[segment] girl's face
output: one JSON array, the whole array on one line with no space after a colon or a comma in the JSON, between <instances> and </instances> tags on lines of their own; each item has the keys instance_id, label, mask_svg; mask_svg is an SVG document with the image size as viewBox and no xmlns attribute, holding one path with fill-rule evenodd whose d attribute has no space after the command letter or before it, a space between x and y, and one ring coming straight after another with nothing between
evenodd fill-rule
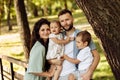
<instances>
[{"instance_id":1,"label":"girl's face","mask_svg":"<svg viewBox=\"0 0 120 80\"><path fill-rule=\"evenodd\" d=\"M76 45L78 49L82 49L86 47L88 43L87 42L83 42L82 40L82 36L78 36L80 37L76 37Z\"/></svg>"},{"instance_id":2,"label":"girl's face","mask_svg":"<svg viewBox=\"0 0 120 80\"><path fill-rule=\"evenodd\" d=\"M43 24L39 30L39 34L41 38L45 41L49 38L50 30L49 26L47 24Z\"/></svg>"},{"instance_id":3,"label":"girl's face","mask_svg":"<svg viewBox=\"0 0 120 80\"><path fill-rule=\"evenodd\" d=\"M61 28L56 22L52 22L50 25L50 29L51 33L56 34L60 33Z\"/></svg>"}]
</instances>

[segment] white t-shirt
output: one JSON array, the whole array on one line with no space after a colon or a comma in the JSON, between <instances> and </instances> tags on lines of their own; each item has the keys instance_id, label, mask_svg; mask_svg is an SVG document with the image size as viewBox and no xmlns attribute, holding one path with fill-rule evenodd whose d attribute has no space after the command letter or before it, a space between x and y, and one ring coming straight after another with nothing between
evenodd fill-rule
<instances>
[{"instance_id":1,"label":"white t-shirt","mask_svg":"<svg viewBox=\"0 0 120 80\"><path fill-rule=\"evenodd\" d=\"M93 57L91 51L89 47L84 47L86 48L81 49L77 56L77 59L81 61L80 62L78 65L78 70L80 71L84 70L88 70L88 69L92 63L93 59Z\"/></svg>"},{"instance_id":2,"label":"white t-shirt","mask_svg":"<svg viewBox=\"0 0 120 80\"><path fill-rule=\"evenodd\" d=\"M75 64L72 63L66 60L64 60L62 66L62 70L60 76L64 76L69 74L75 71L76 69L76 68ZM69 57L74 58L74 54L73 56L74 52L73 54L73 48L74 46L73 45L74 41L73 41L69 42L69 43L65 45L65 49L64 53L69 56ZM74 37L74 33L70 35L70 37ZM65 37L66 39L66 36Z\"/></svg>"},{"instance_id":3,"label":"white t-shirt","mask_svg":"<svg viewBox=\"0 0 120 80\"><path fill-rule=\"evenodd\" d=\"M52 38L56 38L60 40L63 38L61 33L60 33L56 35L54 34L50 34L49 37L49 41L48 50L46 58L47 59L49 60L50 59L58 58L63 55L64 51L64 45L62 43L61 45L56 43L50 39Z\"/></svg>"}]
</instances>

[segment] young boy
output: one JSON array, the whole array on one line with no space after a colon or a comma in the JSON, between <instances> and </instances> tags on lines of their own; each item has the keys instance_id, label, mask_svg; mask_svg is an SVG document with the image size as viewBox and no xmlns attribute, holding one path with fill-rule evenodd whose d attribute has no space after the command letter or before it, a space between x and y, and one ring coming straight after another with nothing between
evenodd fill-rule
<instances>
[{"instance_id":1,"label":"young boy","mask_svg":"<svg viewBox=\"0 0 120 80\"><path fill-rule=\"evenodd\" d=\"M79 53L77 54L77 58L75 58L77 59L73 58L68 57L70 56L64 55L64 59L65 59L75 64L78 64L78 75L77 76L72 74L72 72L69 76L69 80L75 80L75 77L79 79L76 80L82 80L82 75L86 73L92 63L93 59L93 57L91 51L88 45L89 45L91 40L91 36L89 32L87 31L82 31L78 33L76 37L76 45L78 49L80 49Z\"/></svg>"}]
</instances>

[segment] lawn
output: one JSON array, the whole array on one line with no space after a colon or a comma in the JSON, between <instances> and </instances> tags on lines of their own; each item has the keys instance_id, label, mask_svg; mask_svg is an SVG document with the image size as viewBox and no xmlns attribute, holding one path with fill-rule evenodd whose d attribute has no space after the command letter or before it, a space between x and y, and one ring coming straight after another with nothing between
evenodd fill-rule
<instances>
[{"instance_id":1,"label":"lawn","mask_svg":"<svg viewBox=\"0 0 120 80\"><path fill-rule=\"evenodd\" d=\"M97 68L94 73L93 78L95 80L115 80L112 73L109 65L108 64L104 55L104 51L102 50L100 46L100 42L98 38L95 35L91 27L88 23L86 18L81 10L78 10L74 12L73 15L74 15L75 21L74 23L76 28L83 30L88 30L92 35L93 40L95 43L97 47L99 53L101 57L100 63L99 64ZM15 25L14 24L13 29L12 31L8 31L7 28L7 26L5 25L1 27L0 30L0 54L2 54L6 55L11 56L18 59L25 60L23 52L23 49L21 41L19 32L19 28ZM29 23L31 30L33 25L39 18L40 20L40 17L39 17L37 18L29 19ZM50 16L44 16L50 20L57 19L57 15L54 15ZM22 68L17 67L14 69L19 70ZM5 20L2 24L2 25L5 24L6 24Z\"/></svg>"}]
</instances>

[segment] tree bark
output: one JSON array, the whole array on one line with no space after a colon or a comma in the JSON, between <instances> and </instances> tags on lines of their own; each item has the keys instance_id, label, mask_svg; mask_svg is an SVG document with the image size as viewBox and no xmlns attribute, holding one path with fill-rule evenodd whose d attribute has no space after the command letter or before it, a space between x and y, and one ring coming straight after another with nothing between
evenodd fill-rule
<instances>
[{"instance_id":1,"label":"tree bark","mask_svg":"<svg viewBox=\"0 0 120 80\"><path fill-rule=\"evenodd\" d=\"M1 34L1 12L0 14L0 36Z\"/></svg>"},{"instance_id":2,"label":"tree bark","mask_svg":"<svg viewBox=\"0 0 120 80\"><path fill-rule=\"evenodd\" d=\"M91 0L93 1L89 0L76 0L76 1L78 5L83 11L84 12L86 17L87 17L88 21L91 25L97 37L100 38L100 39L102 43L103 49L104 47L106 57L109 64L116 79L116 80L120 80L120 35L119 37L120 31L120 0Z\"/></svg>"},{"instance_id":3,"label":"tree bark","mask_svg":"<svg viewBox=\"0 0 120 80\"><path fill-rule=\"evenodd\" d=\"M25 53L24 53L27 61L28 61L30 49L30 39L31 35L30 34L30 30L27 18L26 10L25 9L24 0L14 0L15 7L16 11L17 19L18 26L20 26L21 31L20 29L21 32L21 37L23 44L23 48Z\"/></svg>"},{"instance_id":4,"label":"tree bark","mask_svg":"<svg viewBox=\"0 0 120 80\"><path fill-rule=\"evenodd\" d=\"M11 20L10 13L11 8L10 10L11 6L12 0L8 0L8 8L7 12L8 10L7 14L7 18L8 30L11 31L12 30L12 26L10 20Z\"/></svg>"},{"instance_id":5,"label":"tree bark","mask_svg":"<svg viewBox=\"0 0 120 80\"><path fill-rule=\"evenodd\" d=\"M65 0L64 3L65 9L68 9L67 4L67 0Z\"/></svg>"},{"instance_id":6,"label":"tree bark","mask_svg":"<svg viewBox=\"0 0 120 80\"><path fill-rule=\"evenodd\" d=\"M38 17L38 10L36 5L34 3L33 8L33 13L34 17Z\"/></svg>"}]
</instances>

